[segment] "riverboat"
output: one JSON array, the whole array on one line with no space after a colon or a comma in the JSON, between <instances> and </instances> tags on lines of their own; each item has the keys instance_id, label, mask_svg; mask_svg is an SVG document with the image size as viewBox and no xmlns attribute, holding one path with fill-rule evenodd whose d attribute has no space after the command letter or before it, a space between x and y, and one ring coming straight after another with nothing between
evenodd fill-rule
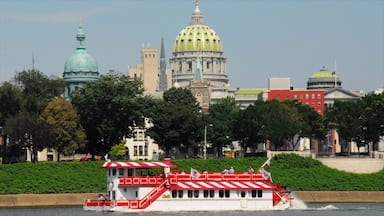
<instances>
[{"instance_id":1,"label":"riverboat","mask_svg":"<svg viewBox=\"0 0 384 216\"><path fill-rule=\"evenodd\" d=\"M239 172L227 173L200 171L191 168L191 172L180 172L177 166L171 163L168 158L161 162L117 162L107 161L101 166L107 170L106 187L107 191L105 195L101 195L97 199L84 201L83 210L94 211L137 212L151 212L155 211L159 212L186 211L232 211L279 210L288 209L291 205L291 193L284 187L279 185L273 184L269 173L262 168L255 172Z\"/></svg>"}]
</instances>

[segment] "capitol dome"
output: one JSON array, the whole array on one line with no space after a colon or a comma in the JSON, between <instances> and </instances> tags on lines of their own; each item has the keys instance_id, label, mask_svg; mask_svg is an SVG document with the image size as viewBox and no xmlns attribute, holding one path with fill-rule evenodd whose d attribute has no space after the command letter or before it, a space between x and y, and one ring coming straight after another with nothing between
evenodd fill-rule
<instances>
[{"instance_id":1,"label":"capitol dome","mask_svg":"<svg viewBox=\"0 0 384 216\"><path fill-rule=\"evenodd\" d=\"M219 36L213 29L206 25L204 25L204 18L202 13L199 8L197 0L195 9L192 15L192 20L191 24L182 29L175 39L173 52L194 51L206 51L223 52L222 44Z\"/></svg>"},{"instance_id":2,"label":"capitol dome","mask_svg":"<svg viewBox=\"0 0 384 216\"><path fill-rule=\"evenodd\" d=\"M67 72L97 72L98 74L98 68L97 64L95 60L91 55L87 53L86 49L82 44L85 39L85 35L81 26L80 26L76 37L80 44L79 45L76 49L76 50L67 60L65 64L64 70L65 74Z\"/></svg>"},{"instance_id":3,"label":"capitol dome","mask_svg":"<svg viewBox=\"0 0 384 216\"><path fill-rule=\"evenodd\" d=\"M182 30L180 32L176 38L174 44L174 52L187 51L211 51L222 52L222 46L221 41L217 33L213 29L208 26L204 25L198 25L194 24L196 25L191 25L187 26Z\"/></svg>"},{"instance_id":4,"label":"capitol dome","mask_svg":"<svg viewBox=\"0 0 384 216\"><path fill-rule=\"evenodd\" d=\"M332 88L341 87L341 82L339 78L339 77L336 76L336 72L331 72L324 67L321 68L320 71L316 72L308 79L307 84L307 89L321 89Z\"/></svg>"}]
</instances>

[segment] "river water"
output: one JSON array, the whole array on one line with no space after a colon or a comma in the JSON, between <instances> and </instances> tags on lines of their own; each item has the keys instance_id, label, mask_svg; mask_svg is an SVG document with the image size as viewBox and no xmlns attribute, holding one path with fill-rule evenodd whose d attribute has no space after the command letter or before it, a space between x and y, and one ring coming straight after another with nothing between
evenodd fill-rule
<instances>
[{"instance_id":1,"label":"river water","mask_svg":"<svg viewBox=\"0 0 384 216\"><path fill-rule=\"evenodd\" d=\"M384 204L370 203L339 203L333 204L324 203L320 204L308 204L303 206L299 209L280 211L247 212L189 212L167 213L136 213L133 215L148 216L221 216L247 216L251 215L264 216L336 216L380 216L384 215ZM55 208L51 207L49 208L45 207L25 208L0 208L0 216L113 216L128 215L123 213L99 212L86 212L82 210L82 207L78 206L74 207L59 207Z\"/></svg>"}]
</instances>

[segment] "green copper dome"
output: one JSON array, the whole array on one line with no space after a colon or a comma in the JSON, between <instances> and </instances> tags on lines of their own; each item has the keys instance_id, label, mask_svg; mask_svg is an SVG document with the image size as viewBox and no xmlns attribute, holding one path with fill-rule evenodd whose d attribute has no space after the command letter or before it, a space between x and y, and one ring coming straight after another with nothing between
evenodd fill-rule
<instances>
[{"instance_id":1,"label":"green copper dome","mask_svg":"<svg viewBox=\"0 0 384 216\"><path fill-rule=\"evenodd\" d=\"M329 71L324 67L319 71L314 73L311 77L312 78L334 78L336 76L335 73Z\"/></svg>"},{"instance_id":2,"label":"green copper dome","mask_svg":"<svg viewBox=\"0 0 384 216\"><path fill-rule=\"evenodd\" d=\"M85 35L81 26L80 26L76 37L77 39L80 43L76 50L67 60L65 64L64 71L65 72L98 72L98 68L97 64L95 60L92 56L87 53L86 49L83 45L82 43L85 39Z\"/></svg>"},{"instance_id":3,"label":"green copper dome","mask_svg":"<svg viewBox=\"0 0 384 216\"><path fill-rule=\"evenodd\" d=\"M192 15L192 20L191 24L182 29L175 39L174 45L173 52L194 51L208 51L223 52L222 45L221 41L218 35L213 29L206 25L204 25L204 18L202 13L199 8L199 3L200 2L196 1L196 6L194 11Z\"/></svg>"}]
</instances>

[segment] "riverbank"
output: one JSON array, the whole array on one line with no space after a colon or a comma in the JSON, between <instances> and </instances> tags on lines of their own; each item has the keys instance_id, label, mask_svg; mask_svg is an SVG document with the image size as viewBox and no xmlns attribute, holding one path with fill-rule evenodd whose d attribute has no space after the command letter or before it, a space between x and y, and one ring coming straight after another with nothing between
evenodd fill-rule
<instances>
[{"instance_id":1,"label":"riverbank","mask_svg":"<svg viewBox=\"0 0 384 216\"><path fill-rule=\"evenodd\" d=\"M26 194L4 195L0 195L0 207L20 207L43 206L81 206L86 199L93 199L97 197L97 193L67 193L63 194ZM375 191L296 191L294 193L296 197L307 203L376 203L384 203L384 191L377 192Z\"/></svg>"}]
</instances>

